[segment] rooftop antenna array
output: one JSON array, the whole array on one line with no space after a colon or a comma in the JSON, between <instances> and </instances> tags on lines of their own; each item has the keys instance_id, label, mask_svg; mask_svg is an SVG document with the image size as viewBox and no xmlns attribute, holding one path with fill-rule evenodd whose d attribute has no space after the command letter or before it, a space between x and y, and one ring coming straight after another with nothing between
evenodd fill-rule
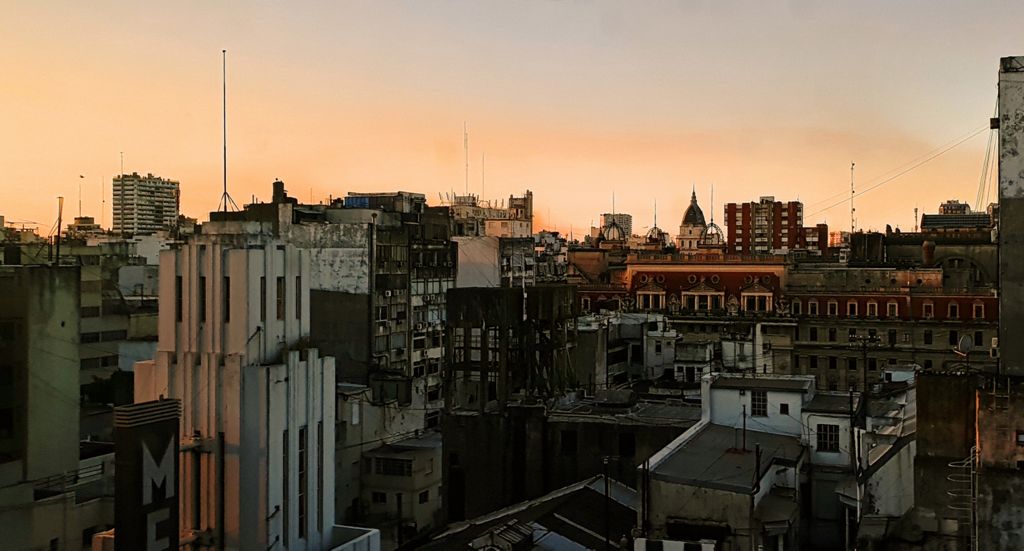
<instances>
[{"instance_id":1,"label":"rooftop antenna array","mask_svg":"<svg viewBox=\"0 0 1024 551\"><path fill-rule=\"evenodd\" d=\"M226 49L222 51L222 119L223 169L222 173L223 183L223 193L218 207L218 211L227 212L230 207L237 211L238 207L229 194L227 187L227 136L226 117L227 113L226 104Z\"/></svg>"}]
</instances>

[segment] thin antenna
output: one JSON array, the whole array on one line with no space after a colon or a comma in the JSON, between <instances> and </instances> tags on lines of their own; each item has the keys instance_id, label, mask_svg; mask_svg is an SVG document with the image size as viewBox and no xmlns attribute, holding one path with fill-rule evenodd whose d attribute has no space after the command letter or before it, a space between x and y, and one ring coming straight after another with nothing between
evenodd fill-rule
<instances>
[{"instance_id":1,"label":"thin antenna","mask_svg":"<svg viewBox=\"0 0 1024 551\"><path fill-rule=\"evenodd\" d=\"M469 174L469 159L468 136L468 129L467 124L464 120L464 146L465 168L465 192L467 196L469 194L468 190Z\"/></svg>"},{"instance_id":2,"label":"thin antenna","mask_svg":"<svg viewBox=\"0 0 1024 551\"><path fill-rule=\"evenodd\" d=\"M485 153L481 153L481 193L480 197L481 203L483 202L485 193Z\"/></svg>"},{"instance_id":3,"label":"thin antenna","mask_svg":"<svg viewBox=\"0 0 1024 551\"><path fill-rule=\"evenodd\" d=\"M59 195L58 200L58 213L56 237L56 252L54 265L59 266L60 261L60 255L62 216L64 197Z\"/></svg>"},{"instance_id":4,"label":"thin antenna","mask_svg":"<svg viewBox=\"0 0 1024 551\"><path fill-rule=\"evenodd\" d=\"M851 193L850 200L850 207L851 237L852 240L852 235L855 231L856 222L855 218L854 197L855 193L854 182L854 173L855 163L851 161L851 174L850 189Z\"/></svg>"},{"instance_id":5,"label":"thin antenna","mask_svg":"<svg viewBox=\"0 0 1024 551\"><path fill-rule=\"evenodd\" d=\"M105 224L105 177L101 177L101 229Z\"/></svg>"},{"instance_id":6,"label":"thin antenna","mask_svg":"<svg viewBox=\"0 0 1024 551\"><path fill-rule=\"evenodd\" d=\"M84 179L84 175L80 175L78 183L78 217L82 217L82 180Z\"/></svg>"},{"instance_id":7,"label":"thin antenna","mask_svg":"<svg viewBox=\"0 0 1024 551\"><path fill-rule=\"evenodd\" d=\"M124 157L123 151L121 152L120 153L120 174L124 176L124 169L123 165Z\"/></svg>"},{"instance_id":8,"label":"thin antenna","mask_svg":"<svg viewBox=\"0 0 1024 551\"><path fill-rule=\"evenodd\" d=\"M712 182L711 187L710 199L711 215L711 222L713 225L714 221L714 185Z\"/></svg>"},{"instance_id":9,"label":"thin antenna","mask_svg":"<svg viewBox=\"0 0 1024 551\"><path fill-rule=\"evenodd\" d=\"M612 196L612 213L614 216L615 212L615 193L613 189Z\"/></svg>"},{"instance_id":10,"label":"thin antenna","mask_svg":"<svg viewBox=\"0 0 1024 551\"><path fill-rule=\"evenodd\" d=\"M239 209L227 191L227 134L226 119L227 115L226 100L226 49L222 51L222 114L223 158L223 191L218 211L227 212L230 206L234 207L234 211Z\"/></svg>"},{"instance_id":11,"label":"thin antenna","mask_svg":"<svg viewBox=\"0 0 1024 551\"><path fill-rule=\"evenodd\" d=\"M657 201L655 197L654 202L654 227L656 228L658 227L657 222Z\"/></svg>"},{"instance_id":12,"label":"thin antenna","mask_svg":"<svg viewBox=\"0 0 1024 551\"><path fill-rule=\"evenodd\" d=\"M918 214L918 208L919 207L915 206L914 211L914 233L918 233L918 219L919 221Z\"/></svg>"}]
</instances>

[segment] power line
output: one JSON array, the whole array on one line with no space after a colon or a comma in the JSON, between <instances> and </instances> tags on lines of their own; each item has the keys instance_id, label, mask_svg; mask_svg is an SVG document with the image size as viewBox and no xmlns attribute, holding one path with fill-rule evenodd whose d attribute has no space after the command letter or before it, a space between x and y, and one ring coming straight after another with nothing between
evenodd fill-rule
<instances>
[{"instance_id":1,"label":"power line","mask_svg":"<svg viewBox=\"0 0 1024 551\"><path fill-rule=\"evenodd\" d=\"M935 159L978 135L988 128L988 126L983 126L950 145L928 155L922 160L916 162L894 174L884 179L865 188L851 197L859 197L892 181ZM817 210L805 215L805 217L810 217L821 213L848 202L848 199L843 199L826 207Z\"/></svg>"}]
</instances>

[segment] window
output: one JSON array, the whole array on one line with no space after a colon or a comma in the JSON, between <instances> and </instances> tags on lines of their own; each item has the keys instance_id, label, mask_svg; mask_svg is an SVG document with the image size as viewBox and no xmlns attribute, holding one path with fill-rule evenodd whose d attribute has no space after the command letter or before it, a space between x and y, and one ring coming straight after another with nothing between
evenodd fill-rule
<instances>
[{"instance_id":1,"label":"window","mask_svg":"<svg viewBox=\"0 0 1024 551\"><path fill-rule=\"evenodd\" d=\"M631 458L635 456L636 450L636 443L635 434L631 433L620 433L618 436L618 456L626 458Z\"/></svg>"},{"instance_id":2,"label":"window","mask_svg":"<svg viewBox=\"0 0 1024 551\"><path fill-rule=\"evenodd\" d=\"M779 413L782 415L789 415L789 404L787 403L780 403L779 408Z\"/></svg>"},{"instance_id":3,"label":"window","mask_svg":"<svg viewBox=\"0 0 1024 551\"><path fill-rule=\"evenodd\" d=\"M794 300L792 304L792 314L798 316L802 314L802 304L800 300Z\"/></svg>"},{"instance_id":4,"label":"window","mask_svg":"<svg viewBox=\"0 0 1024 551\"><path fill-rule=\"evenodd\" d=\"M933 332L930 330L925 330L923 333L923 341L925 345L932 345L933 343Z\"/></svg>"},{"instance_id":5,"label":"window","mask_svg":"<svg viewBox=\"0 0 1024 551\"><path fill-rule=\"evenodd\" d=\"M298 440L298 534L300 539L304 539L307 534L307 500L306 498L308 491L307 483L308 477L306 466L307 454L307 426L299 427Z\"/></svg>"},{"instance_id":6,"label":"window","mask_svg":"<svg viewBox=\"0 0 1024 551\"><path fill-rule=\"evenodd\" d=\"M923 303L922 308L922 317L925 319L932 319L934 316L934 305L930 301Z\"/></svg>"},{"instance_id":7,"label":"window","mask_svg":"<svg viewBox=\"0 0 1024 551\"><path fill-rule=\"evenodd\" d=\"M959 319L959 308L958 303L954 302L948 305L948 319Z\"/></svg>"},{"instance_id":8,"label":"window","mask_svg":"<svg viewBox=\"0 0 1024 551\"><path fill-rule=\"evenodd\" d=\"M429 502L429 490L425 490L425 491L420 492L418 496L418 500L420 504L424 504Z\"/></svg>"},{"instance_id":9,"label":"window","mask_svg":"<svg viewBox=\"0 0 1024 551\"><path fill-rule=\"evenodd\" d=\"M839 426L832 424L817 424L817 452L839 452Z\"/></svg>"},{"instance_id":10,"label":"window","mask_svg":"<svg viewBox=\"0 0 1024 551\"><path fill-rule=\"evenodd\" d=\"M853 357L849 357L848 359L847 357L847 368L850 370L856 370L857 368L857 358Z\"/></svg>"},{"instance_id":11,"label":"window","mask_svg":"<svg viewBox=\"0 0 1024 551\"><path fill-rule=\"evenodd\" d=\"M659 340L655 342L654 350L655 354L661 355L662 351L662 344Z\"/></svg>"},{"instance_id":12,"label":"window","mask_svg":"<svg viewBox=\"0 0 1024 551\"><path fill-rule=\"evenodd\" d=\"M813 316L818 316L818 303L815 299L808 302L808 315Z\"/></svg>"},{"instance_id":13,"label":"window","mask_svg":"<svg viewBox=\"0 0 1024 551\"><path fill-rule=\"evenodd\" d=\"M983 344L983 332L981 331L975 331L974 334L974 346L977 347L981 347Z\"/></svg>"},{"instance_id":14,"label":"window","mask_svg":"<svg viewBox=\"0 0 1024 551\"><path fill-rule=\"evenodd\" d=\"M813 355L808 358L809 369L813 370L818 368L818 357Z\"/></svg>"},{"instance_id":15,"label":"window","mask_svg":"<svg viewBox=\"0 0 1024 551\"><path fill-rule=\"evenodd\" d=\"M869 317L878 317L878 304L872 301L867 304L866 309L866 315Z\"/></svg>"},{"instance_id":16,"label":"window","mask_svg":"<svg viewBox=\"0 0 1024 551\"><path fill-rule=\"evenodd\" d=\"M267 311L267 296L266 277L260 277L260 320L264 322L266 321Z\"/></svg>"},{"instance_id":17,"label":"window","mask_svg":"<svg viewBox=\"0 0 1024 551\"><path fill-rule=\"evenodd\" d=\"M1016 433L1016 440L1017 446L1024 447L1024 430L1017 430Z\"/></svg>"},{"instance_id":18,"label":"window","mask_svg":"<svg viewBox=\"0 0 1024 551\"><path fill-rule=\"evenodd\" d=\"M834 301L829 301L827 306L828 310L827 312L828 316L838 316L838 302L833 300Z\"/></svg>"},{"instance_id":19,"label":"window","mask_svg":"<svg viewBox=\"0 0 1024 551\"><path fill-rule=\"evenodd\" d=\"M848 340L851 341L855 340L857 336L857 329L855 328L850 328L848 331Z\"/></svg>"},{"instance_id":20,"label":"window","mask_svg":"<svg viewBox=\"0 0 1024 551\"><path fill-rule=\"evenodd\" d=\"M285 320L285 290L286 286L284 277L277 277L276 282L276 293L275 297L276 303L276 319L281 320Z\"/></svg>"},{"instance_id":21,"label":"window","mask_svg":"<svg viewBox=\"0 0 1024 551\"><path fill-rule=\"evenodd\" d=\"M177 323L182 321L183 307L183 281L182 276L176 276L175 281L175 315Z\"/></svg>"},{"instance_id":22,"label":"window","mask_svg":"<svg viewBox=\"0 0 1024 551\"><path fill-rule=\"evenodd\" d=\"M283 540L288 541L290 513L289 512L289 504L291 500L289 498L289 453L290 447L289 434L289 430L284 430L282 443L282 474L281 478L282 486L282 522Z\"/></svg>"},{"instance_id":23,"label":"window","mask_svg":"<svg viewBox=\"0 0 1024 551\"><path fill-rule=\"evenodd\" d=\"M226 276L223 277L222 296L223 323L227 323L230 322L230 311L231 307L230 302L230 277Z\"/></svg>"},{"instance_id":24,"label":"window","mask_svg":"<svg viewBox=\"0 0 1024 551\"><path fill-rule=\"evenodd\" d=\"M877 359L875 358L869 358L868 361L868 367L869 371L877 371Z\"/></svg>"},{"instance_id":25,"label":"window","mask_svg":"<svg viewBox=\"0 0 1024 551\"><path fill-rule=\"evenodd\" d=\"M923 367L926 369L931 369L933 365L933 363L931 359L925 359Z\"/></svg>"},{"instance_id":26,"label":"window","mask_svg":"<svg viewBox=\"0 0 1024 551\"><path fill-rule=\"evenodd\" d=\"M434 469L434 459L432 458L428 458L427 461L425 468L425 474L432 474Z\"/></svg>"},{"instance_id":27,"label":"window","mask_svg":"<svg viewBox=\"0 0 1024 551\"><path fill-rule=\"evenodd\" d=\"M295 288L294 292L295 296L295 319L301 319L302 291L302 283L301 276L295 276Z\"/></svg>"},{"instance_id":28,"label":"window","mask_svg":"<svg viewBox=\"0 0 1024 551\"><path fill-rule=\"evenodd\" d=\"M810 327L808 333L808 340L812 342L817 342L818 340L818 332L816 327Z\"/></svg>"},{"instance_id":29,"label":"window","mask_svg":"<svg viewBox=\"0 0 1024 551\"><path fill-rule=\"evenodd\" d=\"M561 454L564 456L576 456L578 446L577 433L575 430L562 430L560 435L561 437Z\"/></svg>"},{"instance_id":30,"label":"window","mask_svg":"<svg viewBox=\"0 0 1024 551\"><path fill-rule=\"evenodd\" d=\"M831 355L828 359L829 366L828 367L833 370L838 368L837 367L838 363L838 358Z\"/></svg>"},{"instance_id":31,"label":"window","mask_svg":"<svg viewBox=\"0 0 1024 551\"><path fill-rule=\"evenodd\" d=\"M955 330L951 330L949 333L949 346L957 346L959 343L959 333Z\"/></svg>"},{"instance_id":32,"label":"window","mask_svg":"<svg viewBox=\"0 0 1024 551\"><path fill-rule=\"evenodd\" d=\"M854 301L849 301L847 304L847 317L856 317L858 314L858 303Z\"/></svg>"},{"instance_id":33,"label":"window","mask_svg":"<svg viewBox=\"0 0 1024 551\"><path fill-rule=\"evenodd\" d=\"M889 302L887 305L887 314L889 318L894 318L899 316L899 307L898 303L894 302Z\"/></svg>"},{"instance_id":34,"label":"window","mask_svg":"<svg viewBox=\"0 0 1024 551\"><path fill-rule=\"evenodd\" d=\"M984 319L985 315L985 307L983 303L975 303L973 306L973 319Z\"/></svg>"},{"instance_id":35,"label":"window","mask_svg":"<svg viewBox=\"0 0 1024 551\"><path fill-rule=\"evenodd\" d=\"M207 297L206 284L206 276L199 276L198 298L199 322L206 322Z\"/></svg>"},{"instance_id":36,"label":"window","mask_svg":"<svg viewBox=\"0 0 1024 551\"><path fill-rule=\"evenodd\" d=\"M760 417L767 417L767 392L762 390L751 391L751 416Z\"/></svg>"},{"instance_id":37,"label":"window","mask_svg":"<svg viewBox=\"0 0 1024 551\"><path fill-rule=\"evenodd\" d=\"M835 342L837 338L837 329L835 328L829 328L828 331L828 341L831 342Z\"/></svg>"},{"instance_id":38,"label":"window","mask_svg":"<svg viewBox=\"0 0 1024 551\"><path fill-rule=\"evenodd\" d=\"M887 340L889 345L893 345L897 344L898 337L897 336L897 329L889 329L887 332Z\"/></svg>"},{"instance_id":39,"label":"window","mask_svg":"<svg viewBox=\"0 0 1024 551\"><path fill-rule=\"evenodd\" d=\"M412 476L412 461L407 459L391 458L384 458L378 457L374 459L375 474L389 476L400 476L407 477Z\"/></svg>"},{"instance_id":40,"label":"window","mask_svg":"<svg viewBox=\"0 0 1024 551\"><path fill-rule=\"evenodd\" d=\"M387 504L387 497L386 493L380 492L372 492L371 500L373 504Z\"/></svg>"}]
</instances>

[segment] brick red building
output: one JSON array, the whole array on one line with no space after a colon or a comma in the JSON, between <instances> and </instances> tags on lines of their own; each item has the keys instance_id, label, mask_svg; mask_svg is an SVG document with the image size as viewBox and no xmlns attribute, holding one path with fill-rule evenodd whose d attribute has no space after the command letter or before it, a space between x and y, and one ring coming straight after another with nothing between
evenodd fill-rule
<instances>
[{"instance_id":1,"label":"brick red building","mask_svg":"<svg viewBox=\"0 0 1024 551\"><path fill-rule=\"evenodd\" d=\"M808 227L803 227L803 204L798 201L781 202L770 196L765 196L754 202L739 204L730 202L725 208L727 253L748 255L777 254L796 249L807 249L816 254L824 253L828 245L828 227L824 224Z\"/></svg>"}]
</instances>

